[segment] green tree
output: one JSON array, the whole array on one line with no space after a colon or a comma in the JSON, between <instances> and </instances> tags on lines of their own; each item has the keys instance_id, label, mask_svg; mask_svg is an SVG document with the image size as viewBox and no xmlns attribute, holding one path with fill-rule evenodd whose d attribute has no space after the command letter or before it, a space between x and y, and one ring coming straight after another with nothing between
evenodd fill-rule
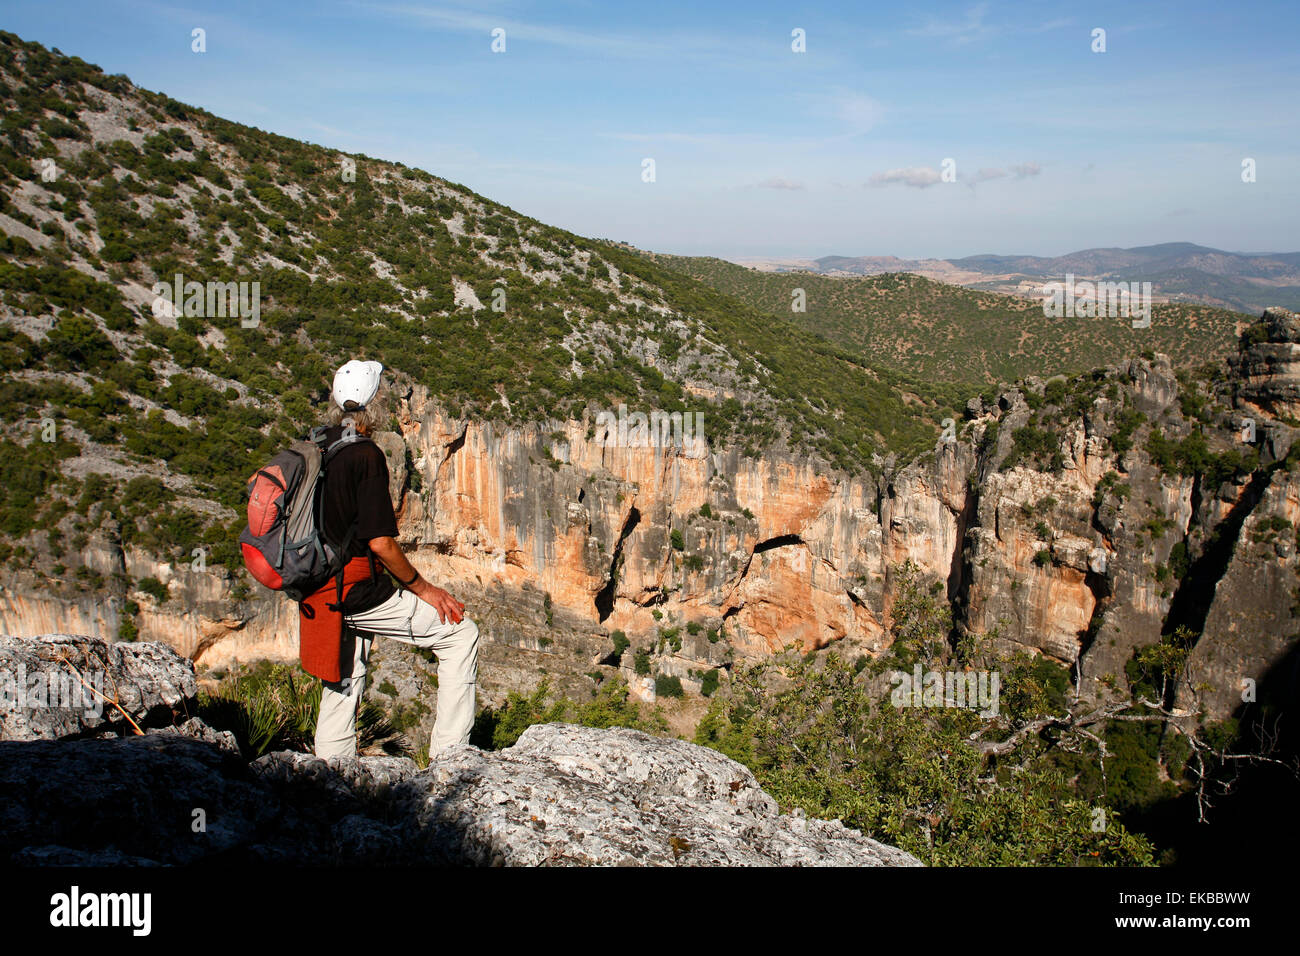
<instances>
[{"instance_id":1,"label":"green tree","mask_svg":"<svg viewBox=\"0 0 1300 956\"><path fill-rule=\"evenodd\" d=\"M46 344L50 354L74 368L85 370L94 370L104 368L120 357L112 343L91 318L81 315L64 313L47 335Z\"/></svg>"}]
</instances>

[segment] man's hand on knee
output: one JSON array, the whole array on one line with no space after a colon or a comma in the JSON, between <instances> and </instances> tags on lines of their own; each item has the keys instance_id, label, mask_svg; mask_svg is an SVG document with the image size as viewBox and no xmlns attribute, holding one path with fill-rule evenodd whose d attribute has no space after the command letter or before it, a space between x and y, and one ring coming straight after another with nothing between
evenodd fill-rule
<instances>
[{"instance_id":1,"label":"man's hand on knee","mask_svg":"<svg viewBox=\"0 0 1300 956\"><path fill-rule=\"evenodd\" d=\"M453 623L460 623L463 619L464 604L456 599L445 590L420 579L410 590L418 598L433 606L444 620Z\"/></svg>"}]
</instances>

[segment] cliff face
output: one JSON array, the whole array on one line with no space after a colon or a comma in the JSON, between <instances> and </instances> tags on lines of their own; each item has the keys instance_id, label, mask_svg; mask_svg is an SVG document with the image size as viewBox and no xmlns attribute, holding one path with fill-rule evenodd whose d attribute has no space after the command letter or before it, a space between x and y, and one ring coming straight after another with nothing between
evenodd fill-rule
<instances>
[{"instance_id":1,"label":"cliff face","mask_svg":"<svg viewBox=\"0 0 1300 956\"><path fill-rule=\"evenodd\" d=\"M1055 416L1053 465L1005 461L1017 451L1018 433L1046 420L1043 382L1004 392L994 404L973 403L960 440L939 443L930 459L878 477L835 475L808 461L773 454L755 462L729 450L608 448L583 424L498 435L475 424L449 422L418 388L408 399L402 430L427 483L403 499L402 528L436 575L453 581L485 580L548 593L556 616L589 638L577 648L598 659L612 628L662 649L654 669L686 677L730 659L766 655L793 641L806 651L837 643L849 653L878 653L887 645L893 569L908 560L946 583L961 631L1078 665L1080 690L1099 697L1124 684L1124 666L1135 650L1182 626L1200 634L1191 659L1202 679L1194 693L1211 716L1225 716L1240 699L1240 677L1260 678L1295 642L1287 634L1295 580L1296 475L1287 468L1291 429L1255 402L1275 402L1276 393L1256 377L1233 375L1210 385L1181 384L1162 355L1107 371L1069 414ZM1164 459L1147 445L1188 441L1204 435L1205 460ZM659 631L693 623L700 633L680 632L681 647L655 639ZM1268 329L1290 329L1285 313L1266 315ZM1243 415L1255 416L1253 435L1241 430ZM1259 362L1249 347L1236 368ZM716 644L705 639L716 628L725 638Z\"/></svg>"},{"instance_id":2,"label":"cliff face","mask_svg":"<svg viewBox=\"0 0 1300 956\"><path fill-rule=\"evenodd\" d=\"M571 691L589 686L585 673L620 666L630 679L633 651L616 660L608 634L617 629L653 652L652 669L697 690L704 671L796 643L805 652L835 644L850 654L877 654L887 647L894 569L909 560L945 583L960 631L1078 665L1081 690L1098 697L1122 682L1132 652L1181 626L1199 634L1192 658L1209 677L1195 695L1213 716L1231 712L1243 676L1260 680L1292 647L1290 618L1297 573L1295 527L1300 524L1300 477L1289 469L1291 381L1276 356L1296 349L1300 328L1291 314L1272 309L1262 323L1269 340L1247 345L1229 372L1180 383L1163 355L1140 359L1064 384L1029 381L989 402L972 400L959 434L919 462L874 474L846 475L778 450L756 459L697 440L675 447L613 447L589 420L509 429L452 418L419 386L400 402L401 433L379 436L389 458L403 541L421 570L466 601L488 639L482 681L487 700L534 685L541 670ZM219 575L155 564L141 554L116 555L101 542L87 548L83 559L172 582L172 595L162 607L139 591L141 637L166 640L186 655L213 666L257 656L292 657L297 649L293 604L261 592L239 602ZM0 596L0 627L15 634L60 629L111 632L117 624L114 603L33 595L12 579Z\"/></svg>"},{"instance_id":3,"label":"cliff face","mask_svg":"<svg viewBox=\"0 0 1300 956\"><path fill-rule=\"evenodd\" d=\"M1300 320L1295 313L1280 309L1271 309L1266 311L1251 346L1243 349L1233 365L1241 380L1238 396L1242 408L1248 412L1253 410L1267 417L1288 416L1295 419L1300 411Z\"/></svg>"},{"instance_id":4,"label":"cliff face","mask_svg":"<svg viewBox=\"0 0 1300 956\"><path fill-rule=\"evenodd\" d=\"M554 605L592 627L643 633L657 626L652 609L710 629L729 624L741 653L767 653L793 640L810 650L851 634L880 634L879 611L852 601L842 582L880 567L880 539L876 482L827 476L810 461L776 455L747 460L734 448L714 453L700 442L684 448L617 448L604 445L584 422L572 422L556 433L537 429L496 434L490 426L449 422L419 388L411 396L403 428L417 465L432 479L426 490L403 497L401 523L405 540L430 551L429 558L447 576L495 575L507 585L532 586L549 594ZM673 546L673 532L680 534L681 549Z\"/></svg>"}]
</instances>

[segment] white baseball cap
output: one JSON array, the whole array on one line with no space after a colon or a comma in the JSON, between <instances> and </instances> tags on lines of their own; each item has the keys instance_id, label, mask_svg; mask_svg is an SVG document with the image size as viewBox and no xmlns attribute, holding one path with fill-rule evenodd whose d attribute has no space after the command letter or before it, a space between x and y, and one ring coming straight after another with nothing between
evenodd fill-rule
<instances>
[{"instance_id":1,"label":"white baseball cap","mask_svg":"<svg viewBox=\"0 0 1300 956\"><path fill-rule=\"evenodd\" d=\"M347 411L365 407L373 400L379 388L383 367L380 362L370 361L350 360L336 372L333 383L332 397L339 407Z\"/></svg>"}]
</instances>

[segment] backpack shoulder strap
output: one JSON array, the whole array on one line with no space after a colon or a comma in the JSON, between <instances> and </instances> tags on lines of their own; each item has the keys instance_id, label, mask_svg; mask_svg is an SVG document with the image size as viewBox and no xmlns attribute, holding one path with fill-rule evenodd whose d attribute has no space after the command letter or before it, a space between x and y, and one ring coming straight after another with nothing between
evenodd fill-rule
<instances>
[{"instance_id":1,"label":"backpack shoulder strap","mask_svg":"<svg viewBox=\"0 0 1300 956\"><path fill-rule=\"evenodd\" d=\"M313 440L321 447L323 460L322 465L328 464L341 450L351 445L362 443L373 443L369 437L353 431L346 432L332 442L325 442L323 434Z\"/></svg>"},{"instance_id":2,"label":"backpack shoulder strap","mask_svg":"<svg viewBox=\"0 0 1300 956\"><path fill-rule=\"evenodd\" d=\"M316 426L307 437L320 448L322 453L321 474L322 485L327 464L345 447L362 442L372 442L372 439L353 430L346 430L332 442L326 442L326 433L328 426ZM348 530L338 551L342 564L336 576L336 593L340 606L342 601L343 577L343 568L348 563L347 553L358 530L358 523L354 521ZM370 576L373 581L378 576L373 553L367 549L370 567ZM319 515L316 527L323 529L323 515ZM318 507L322 504L318 496Z\"/></svg>"}]
</instances>

